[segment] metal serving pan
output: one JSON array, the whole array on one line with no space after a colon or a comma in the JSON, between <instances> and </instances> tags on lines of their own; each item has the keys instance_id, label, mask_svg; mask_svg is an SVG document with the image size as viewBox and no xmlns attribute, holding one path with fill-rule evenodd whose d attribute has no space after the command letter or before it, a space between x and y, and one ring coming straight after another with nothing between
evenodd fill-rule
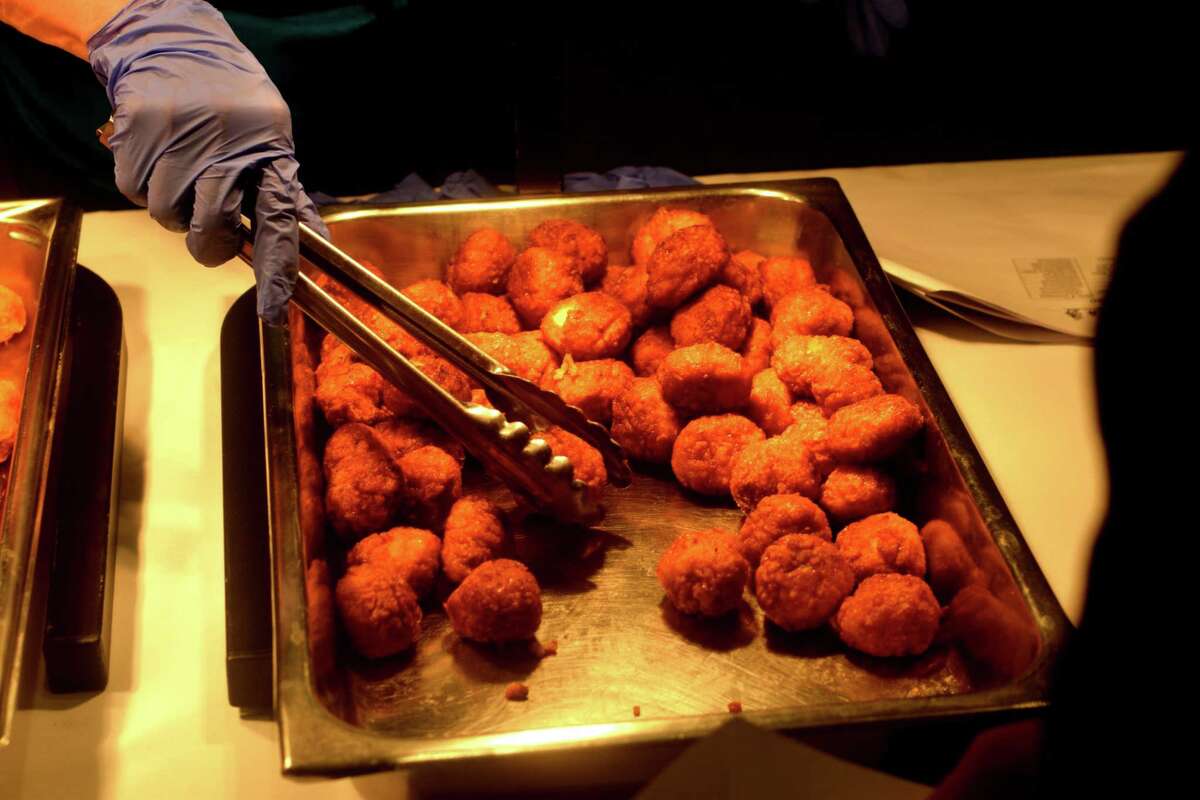
<instances>
[{"instance_id":1,"label":"metal serving pan","mask_svg":"<svg viewBox=\"0 0 1200 800\"><path fill-rule=\"evenodd\" d=\"M0 746L6 743L18 693L18 682L31 602L53 435L56 405L62 374L69 301L73 281L81 221L79 210L58 200L0 201L0 281L21 296L27 309L26 329L0 348L0 377L16 381L23 388L19 427L10 461L0 468L0 493L4 497L0 517Z\"/></svg>"},{"instance_id":2,"label":"metal serving pan","mask_svg":"<svg viewBox=\"0 0 1200 800\"><path fill-rule=\"evenodd\" d=\"M839 185L828 179L777 183L330 210L325 217L337 245L373 263L396 285L437 276L458 244L478 226L496 227L518 243L541 219L574 218L601 231L614 254L626 253L634 231L660 204L681 205L709 213L734 249L751 248L767 255L807 254L822 280L855 309L856 333L872 351L884 387L921 403L932 423L908 466L901 510L919 523L944 518L957 529L996 595L1037 631L1038 651L1017 675L984 677L955 646L939 646L916 659L880 660L851 654L827 632L788 636L764 621L748 602L738 618L704 625L675 614L664 603L653 569L662 550L682 529L718 526L735 531L742 516L731 504L702 500L683 492L666 473L639 471L631 488L609 494L607 518L586 544L564 531L529 531L525 553L543 585L545 611L539 638L558 640L558 655L540 661L522 651L493 651L459 640L436 605L428 610L416 652L389 660L367 663L339 644L331 658L309 640L309 625L330 626L327 584L306 585L306 564L329 558L337 575L337 548L325 548L319 462L322 429L311 400L317 330L295 314L288 329L261 328L268 480L274 588L276 706L285 773L334 775L422 765L452 766L460 776L487 765L556 760L578 781L587 763L612 773L629 753L667 753L727 721L727 703L739 700L749 721L770 728L797 732L1035 709L1045 704L1049 672L1069 624L1011 517L890 287ZM528 702L506 702L503 688L512 680L530 685ZM467 470L464 483L487 487L486 477Z\"/></svg>"}]
</instances>

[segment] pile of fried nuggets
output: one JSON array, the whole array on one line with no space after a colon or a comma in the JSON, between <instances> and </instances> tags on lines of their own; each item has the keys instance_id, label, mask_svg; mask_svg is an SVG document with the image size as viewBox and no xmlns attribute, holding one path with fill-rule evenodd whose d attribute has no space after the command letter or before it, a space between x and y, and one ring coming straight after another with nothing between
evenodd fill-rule
<instances>
[{"instance_id":1,"label":"pile of fried nuggets","mask_svg":"<svg viewBox=\"0 0 1200 800\"><path fill-rule=\"evenodd\" d=\"M684 532L663 553L656 572L670 602L683 613L717 617L738 608L748 585L766 617L787 632L831 626L847 646L875 656L911 656L927 650L938 634L943 605L960 595L996 614L993 599L973 596L984 580L955 531L935 520L922 529L895 513L897 486L885 463L908 445L926 424L920 407L902 395L885 393L866 347L852 336L853 310L818 282L807 259L731 251L710 218L694 210L661 208L635 233L631 265L609 265L608 247L599 233L575 221L555 219L537 225L519 254L501 232L482 228L465 239L447 267L446 281L420 280L402 292L516 373L551 390L609 429L631 458L646 464L669 465L679 483L694 493L731 498L746 515L739 535L714 530ZM532 639L543 612L537 580L524 565L512 558L511 532L504 513L486 498L462 494L463 448L424 418L421 409L330 335L325 337L316 374L315 400L333 431L324 451L327 520L349 549L333 596L343 628L357 651L372 659L410 649L420 632L421 606L440 574L457 585L443 605L456 633L472 641L498 643ZM359 300L325 284L393 346L459 400L487 404L487 396L462 373ZM541 433L555 453L570 456L578 478L598 489L607 482L600 453L563 429Z\"/></svg>"}]
</instances>

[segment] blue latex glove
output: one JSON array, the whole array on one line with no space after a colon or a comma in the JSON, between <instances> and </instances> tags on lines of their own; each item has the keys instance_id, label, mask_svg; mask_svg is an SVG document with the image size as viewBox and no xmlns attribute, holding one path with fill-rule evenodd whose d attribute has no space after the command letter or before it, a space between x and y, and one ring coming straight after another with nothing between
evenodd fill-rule
<instances>
[{"instance_id":1,"label":"blue latex glove","mask_svg":"<svg viewBox=\"0 0 1200 800\"><path fill-rule=\"evenodd\" d=\"M237 229L245 188L255 193L255 270L259 316L272 323L283 322L297 274L299 219L327 237L327 230L299 182L288 107L258 61L236 37L220 13L201 0L133 0L88 40L89 59L113 106L114 131L109 141L114 154L116 186L129 200L147 207L152 217L169 230L185 233L188 250L199 263L214 267L236 256L238 247Z\"/></svg>"}]
</instances>

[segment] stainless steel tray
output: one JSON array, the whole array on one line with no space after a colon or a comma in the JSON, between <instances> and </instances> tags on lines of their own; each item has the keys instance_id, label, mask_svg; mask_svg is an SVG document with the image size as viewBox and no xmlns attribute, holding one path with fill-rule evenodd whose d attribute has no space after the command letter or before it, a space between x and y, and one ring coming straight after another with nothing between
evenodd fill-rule
<instances>
[{"instance_id":1,"label":"stainless steel tray","mask_svg":"<svg viewBox=\"0 0 1200 800\"><path fill-rule=\"evenodd\" d=\"M33 576L37 558L58 391L61 380L70 291L73 283L80 230L79 210L58 200L0 201L0 280L23 298L28 314L26 330L0 348L0 376L24 383L19 426L11 459L0 470L0 496L4 497L0 514L0 745L6 744L18 694L21 660L34 585Z\"/></svg>"},{"instance_id":2,"label":"stainless steel tray","mask_svg":"<svg viewBox=\"0 0 1200 800\"><path fill-rule=\"evenodd\" d=\"M609 514L589 544L557 531L530 531L521 540L544 589L545 612L539 638L558 641L558 654L540 661L521 651L498 652L460 641L434 604L414 653L382 662L365 663L340 646L331 669L312 660L308 637L305 568L312 559L328 557L320 513L320 424L310 399L317 332L296 314L289 329L260 328L264 374L268 482L274 587L276 703L285 773L333 775L447 762L497 763L495 756L546 756L577 766L637 751L667 752L727 721L727 702L740 701L747 720L770 728L795 731L1037 708L1045 702L1049 672L1068 624L930 364L836 181L822 179L781 183L332 210L326 217L336 244L357 257L371 260L397 285L436 276L464 236L486 223L520 242L537 223L549 216L575 218L600 230L615 255L627 250L632 234L656 207L669 202L709 213L734 249L752 248L768 255L806 253L822 279L856 310L856 332L873 352L883 385L922 403L932 421L905 491L906 511L920 523L935 517L951 520L988 576L991 591L1037 626L1039 653L1022 675L982 682L955 647L939 646L917 659L885 661L850 654L829 633L784 636L747 605L738 619L715 625L692 622L665 606L653 569L662 550L682 528L722 526L735 531L742 517L730 503L698 501L663 472L638 472L630 489L608 494ZM506 702L503 687L516 679L530 685L528 702ZM467 472L464 482L487 488L485 477Z\"/></svg>"}]
</instances>

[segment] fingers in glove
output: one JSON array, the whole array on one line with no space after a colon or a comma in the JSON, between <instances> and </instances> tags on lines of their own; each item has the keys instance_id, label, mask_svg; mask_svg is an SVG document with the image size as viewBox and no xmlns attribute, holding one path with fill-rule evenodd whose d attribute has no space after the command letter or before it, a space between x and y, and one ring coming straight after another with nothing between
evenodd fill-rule
<instances>
[{"instance_id":1,"label":"fingers in glove","mask_svg":"<svg viewBox=\"0 0 1200 800\"><path fill-rule=\"evenodd\" d=\"M291 297L296 278L298 265L298 235L296 203L294 199L298 166L293 158L276 158L263 167L260 175L255 203L254 264L257 286L257 305L259 316L271 324L281 324L286 318L287 304Z\"/></svg>"},{"instance_id":2,"label":"fingers in glove","mask_svg":"<svg viewBox=\"0 0 1200 800\"><path fill-rule=\"evenodd\" d=\"M239 235L241 207L243 199L243 192L240 183L241 173L230 169L212 168L200 176L194 187L194 201L186 242L189 252L195 260L206 266L213 267L225 263L236 256L240 245Z\"/></svg>"}]
</instances>

